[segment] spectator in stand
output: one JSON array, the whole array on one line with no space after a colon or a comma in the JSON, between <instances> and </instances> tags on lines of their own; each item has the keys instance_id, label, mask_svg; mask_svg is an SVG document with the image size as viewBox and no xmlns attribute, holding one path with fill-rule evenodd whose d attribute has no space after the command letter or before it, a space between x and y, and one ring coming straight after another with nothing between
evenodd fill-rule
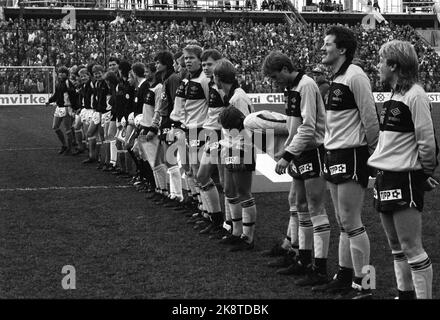
<instances>
[{"instance_id":1,"label":"spectator in stand","mask_svg":"<svg viewBox=\"0 0 440 320\"><path fill-rule=\"evenodd\" d=\"M263 0L261 4L261 10L269 10L269 2L268 4L267 0Z\"/></svg>"},{"instance_id":2,"label":"spectator in stand","mask_svg":"<svg viewBox=\"0 0 440 320\"><path fill-rule=\"evenodd\" d=\"M251 82L252 92L256 92L258 86L262 90L277 90L267 83L265 85L259 71L262 61L261 57L273 50L289 53L292 59L297 59L305 72L310 72L319 62L319 44L314 39L322 38L326 24L312 24L307 28L301 25L290 25L283 23L258 23L250 21L240 21L233 24L223 21L217 23L162 21L138 21L134 16L125 17L124 24L111 24L107 21L99 21L81 20L77 21L77 31L63 30L60 26L62 20L46 19L27 19L23 21L23 37L18 37L19 20L10 19L0 23L0 65L10 66L15 65L38 65L67 66L96 63L105 64L107 58L115 53L119 54L121 58L128 58L131 62L151 60L154 53L163 50L169 50L174 53L182 49L190 41L196 38L203 48L215 48L223 53L234 65L239 73L248 75ZM394 39L409 41L413 44L419 57L420 67L420 82L424 84L429 80L432 91L440 85L440 58L434 50L423 42L412 27L406 26L380 24L373 30L365 31L360 23L351 27L359 41L357 56L363 63L363 68L371 80L374 92L381 89L376 68L379 47L385 42ZM24 79L13 79L7 76L7 83L12 82L22 87ZM267 0L262 2L261 10L265 8ZM302 47L308 50L297 50Z\"/></svg>"}]
</instances>

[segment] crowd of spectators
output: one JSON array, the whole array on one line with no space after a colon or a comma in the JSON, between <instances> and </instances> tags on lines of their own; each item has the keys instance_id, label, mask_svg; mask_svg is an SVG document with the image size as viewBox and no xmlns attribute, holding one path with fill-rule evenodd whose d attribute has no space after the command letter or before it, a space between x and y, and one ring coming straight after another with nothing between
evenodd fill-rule
<instances>
[{"instance_id":1,"label":"crowd of spectators","mask_svg":"<svg viewBox=\"0 0 440 320\"><path fill-rule=\"evenodd\" d=\"M335 2L337 1L325 0L324 1L320 1L318 4L318 7L320 12L342 12L343 10L343 5L341 1L341 0L337 3Z\"/></svg>"},{"instance_id":2,"label":"crowd of spectators","mask_svg":"<svg viewBox=\"0 0 440 320\"><path fill-rule=\"evenodd\" d=\"M113 55L133 61L150 62L155 52L166 49L174 53L181 50L189 41L196 40L205 48L216 48L235 64L241 76L240 82L248 93L257 92L264 93L277 91L269 79L261 74L262 59L272 50L280 50L288 54L304 70L309 71L319 64L322 56L320 49L327 24L293 25L286 23L255 23L248 19L233 23L222 21L207 23L195 21L179 22L173 21L140 21L132 17L125 17L118 22L82 20L77 22L76 30L63 30L60 26L60 20L44 19L30 19L19 23L17 19L0 22L0 65L55 66L70 66L85 63L99 63L105 65L108 58ZM377 70L379 48L385 42L392 39L400 39L410 41L414 44L420 60L420 81L427 91L440 91L440 58L432 48L421 40L413 27L388 24L378 26L372 30L364 30L360 24L351 27L358 37L359 43L357 59L369 76L375 91L381 91Z\"/></svg>"}]
</instances>

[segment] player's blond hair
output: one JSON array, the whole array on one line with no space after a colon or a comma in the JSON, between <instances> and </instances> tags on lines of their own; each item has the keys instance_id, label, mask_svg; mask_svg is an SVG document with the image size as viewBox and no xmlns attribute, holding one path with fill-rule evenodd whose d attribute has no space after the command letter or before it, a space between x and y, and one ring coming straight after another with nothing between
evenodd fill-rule
<instances>
[{"instance_id":1,"label":"player's blond hair","mask_svg":"<svg viewBox=\"0 0 440 320\"><path fill-rule=\"evenodd\" d=\"M406 41L392 40L382 45L379 51L379 56L385 59L388 66L396 65L396 74L398 78L395 90L402 93L402 94L408 91L418 80L418 59L417 54L412 44Z\"/></svg>"}]
</instances>

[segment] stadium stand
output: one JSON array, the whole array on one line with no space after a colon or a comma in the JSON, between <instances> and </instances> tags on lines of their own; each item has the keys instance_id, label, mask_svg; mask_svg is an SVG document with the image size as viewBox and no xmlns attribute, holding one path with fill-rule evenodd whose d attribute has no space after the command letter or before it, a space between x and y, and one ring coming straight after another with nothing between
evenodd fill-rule
<instances>
[{"instance_id":1,"label":"stadium stand","mask_svg":"<svg viewBox=\"0 0 440 320\"><path fill-rule=\"evenodd\" d=\"M241 77L241 84L247 92L267 93L276 91L270 80L262 76L260 70L263 57L271 50L276 49L290 54L292 58L300 63L306 71L310 71L319 61L321 44L313 39L322 39L326 24L310 24L308 28L299 24L295 25L266 23L255 23L250 20L231 23L222 21L207 23L192 21L182 22L170 21L141 21L129 16L118 22L81 20L77 22L76 30L63 30L60 25L61 20L47 19L27 19L20 25L17 19L0 22L0 66L40 66L44 65L57 66L64 65L68 66L89 62L105 63L109 57L115 54L137 61L150 61L154 52L165 49L175 52L195 38L204 48L218 48L236 65ZM391 38L411 41L415 45L420 61L420 80L428 91L440 92L440 58L433 48L423 41L411 26L391 25L380 25L377 29L366 31L359 24L352 27L360 40L358 59L371 79L374 91L381 91L376 69L380 45ZM5 79L20 92L24 92L24 77L19 81L13 78ZM38 75L31 75L34 83Z\"/></svg>"}]
</instances>

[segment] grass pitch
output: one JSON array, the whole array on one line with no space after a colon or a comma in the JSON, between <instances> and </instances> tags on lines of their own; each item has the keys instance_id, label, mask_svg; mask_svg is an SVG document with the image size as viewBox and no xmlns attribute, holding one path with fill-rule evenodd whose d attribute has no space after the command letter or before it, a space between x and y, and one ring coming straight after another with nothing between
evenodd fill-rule
<instances>
[{"instance_id":1,"label":"grass pitch","mask_svg":"<svg viewBox=\"0 0 440 320\"><path fill-rule=\"evenodd\" d=\"M92 298L203 299L221 298L230 299L330 299L334 296L313 295L309 288L295 287L293 277L276 275L275 270L264 266L269 260L260 256L260 251L268 248L285 233L289 217L287 193L255 194L258 212L256 232L256 249L250 252L228 253L226 248L194 231L182 215L155 205L145 199L145 195L128 186L124 181L80 163L85 157L61 156L57 154L58 143L51 127L53 108L37 107L2 107L0 109L0 147L1 155L0 178L0 298ZM376 283L375 298L380 299L392 299L396 293L392 258L378 215L372 207L372 193L370 189L365 201L363 217L371 243L371 263L376 269ZM440 298L438 229L440 231L439 202L439 189L426 195L426 207L423 217L424 246L432 260L434 272L433 297ZM332 228L329 256L329 276L337 270L338 231L330 199L328 194L327 207ZM63 276L61 270L64 265L73 265L76 270L76 290L63 290L61 283Z\"/></svg>"}]
</instances>

